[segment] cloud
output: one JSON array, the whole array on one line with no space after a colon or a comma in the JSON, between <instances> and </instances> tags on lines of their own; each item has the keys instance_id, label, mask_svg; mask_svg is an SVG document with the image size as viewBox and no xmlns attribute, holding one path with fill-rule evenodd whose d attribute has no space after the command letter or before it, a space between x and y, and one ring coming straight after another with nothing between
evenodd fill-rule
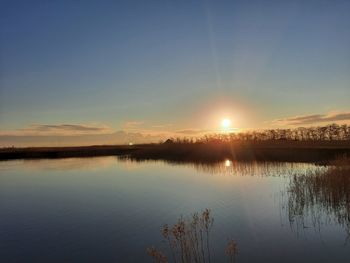
<instances>
[{"instance_id":1,"label":"cloud","mask_svg":"<svg viewBox=\"0 0 350 263\"><path fill-rule=\"evenodd\" d=\"M97 127L81 125L71 124L62 124L60 125L32 125L28 128L23 129L23 130L28 131L69 131L88 132L98 132L105 131L106 129L106 127Z\"/></svg>"},{"instance_id":2,"label":"cloud","mask_svg":"<svg viewBox=\"0 0 350 263\"><path fill-rule=\"evenodd\" d=\"M108 126L102 125L94 125L96 126L77 124L60 124L54 125L48 124L44 124L36 125L38 124L33 124L27 127L15 130L9 131L4 131L0 132L0 135L26 136L44 136L51 135L64 136L75 135L96 134L107 134L113 132Z\"/></svg>"},{"instance_id":3,"label":"cloud","mask_svg":"<svg viewBox=\"0 0 350 263\"><path fill-rule=\"evenodd\" d=\"M193 129L183 129L185 130L181 130L175 131L175 133L180 134L195 135L198 135L208 132L207 130Z\"/></svg>"},{"instance_id":4,"label":"cloud","mask_svg":"<svg viewBox=\"0 0 350 263\"><path fill-rule=\"evenodd\" d=\"M70 124L33 124L26 127L14 130L0 130L0 147L16 146L17 147L42 146L58 146L81 145L121 144L136 143L151 143L163 141L170 137L200 136L209 130L191 129L192 128L174 131L157 128L149 129L145 129L142 121L131 121L126 123L125 122L123 129L118 131L112 129L108 126L104 125Z\"/></svg>"},{"instance_id":5,"label":"cloud","mask_svg":"<svg viewBox=\"0 0 350 263\"><path fill-rule=\"evenodd\" d=\"M335 123L342 122L349 122L350 120L350 112L332 112L334 113L322 114L318 114L308 115L298 116L280 119L274 120L273 123L281 125L312 125L328 123L335 122Z\"/></svg>"},{"instance_id":6,"label":"cloud","mask_svg":"<svg viewBox=\"0 0 350 263\"><path fill-rule=\"evenodd\" d=\"M124 130L129 130L136 131L136 130L141 132L150 131L148 132L155 133L160 132L160 130L168 129L168 128L172 126L172 124L157 124L151 125L151 123L143 121L128 121L122 124L123 131Z\"/></svg>"},{"instance_id":7,"label":"cloud","mask_svg":"<svg viewBox=\"0 0 350 263\"><path fill-rule=\"evenodd\" d=\"M46 133L44 134L40 133L40 135L32 133L18 134L0 134L0 147L7 147L11 146L20 147L45 146L73 146L96 145L114 145L119 144L123 145L127 144L131 142L135 144L140 143L150 143L157 142L164 139L164 138L155 135L145 134L135 132L117 131L110 133L95 133L91 134L87 133L83 134L64 134L66 135L58 134L50 134Z\"/></svg>"},{"instance_id":8,"label":"cloud","mask_svg":"<svg viewBox=\"0 0 350 263\"><path fill-rule=\"evenodd\" d=\"M124 123L122 127L124 128L122 129L129 130L133 130L138 128L144 124L144 121L128 121Z\"/></svg>"},{"instance_id":9,"label":"cloud","mask_svg":"<svg viewBox=\"0 0 350 263\"><path fill-rule=\"evenodd\" d=\"M172 124L160 124L158 125L154 125L150 127L155 128L156 128L159 129L157 128L163 129L164 128L168 128L174 125Z\"/></svg>"}]
</instances>

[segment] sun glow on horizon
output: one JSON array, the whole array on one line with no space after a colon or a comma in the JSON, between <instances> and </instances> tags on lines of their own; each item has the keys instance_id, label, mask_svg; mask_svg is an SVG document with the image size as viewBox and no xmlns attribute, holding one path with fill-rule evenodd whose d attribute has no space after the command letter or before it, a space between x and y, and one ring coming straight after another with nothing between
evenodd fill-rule
<instances>
[{"instance_id":1,"label":"sun glow on horizon","mask_svg":"<svg viewBox=\"0 0 350 263\"><path fill-rule=\"evenodd\" d=\"M223 129L227 129L230 128L231 124L231 120L227 118L225 118L221 121L221 125Z\"/></svg>"}]
</instances>

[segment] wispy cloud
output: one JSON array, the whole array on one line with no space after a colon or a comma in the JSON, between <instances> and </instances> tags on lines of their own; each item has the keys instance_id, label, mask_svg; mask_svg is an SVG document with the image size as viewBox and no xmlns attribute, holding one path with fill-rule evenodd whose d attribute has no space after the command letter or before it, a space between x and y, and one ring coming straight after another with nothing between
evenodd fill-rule
<instances>
[{"instance_id":1,"label":"wispy cloud","mask_svg":"<svg viewBox=\"0 0 350 263\"><path fill-rule=\"evenodd\" d=\"M122 128L125 130L134 130L140 128L140 126L144 125L145 122L143 121L128 121L126 122L122 125Z\"/></svg>"},{"instance_id":2,"label":"wispy cloud","mask_svg":"<svg viewBox=\"0 0 350 263\"><path fill-rule=\"evenodd\" d=\"M208 130L196 129L182 129L184 130L179 130L175 131L176 134L191 135L200 135L205 133L209 131Z\"/></svg>"},{"instance_id":3,"label":"wispy cloud","mask_svg":"<svg viewBox=\"0 0 350 263\"><path fill-rule=\"evenodd\" d=\"M210 131L207 130L189 128L180 130L166 129L171 126L170 124L158 125L147 128L143 121L130 121L125 123L122 130L115 130L106 125L76 124L34 124L14 130L0 130L0 147L7 146L56 146L79 145L110 144L146 143L163 141L171 137L193 137L200 136Z\"/></svg>"},{"instance_id":4,"label":"wispy cloud","mask_svg":"<svg viewBox=\"0 0 350 263\"><path fill-rule=\"evenodd\" d=\"M59 125L31 125L31 127L23 129L23 130L32 131L69 131L88 132L98 132L105 131L106 129L106 127L97 127L81 125L71 124L61 124Z\"/></svg>"},{"instance_id":5,"label":"wispy cloud","mask_svg":"<svg viewBox=\"0 0 350 263\"><path fill-rule=\"evenodd\" d=\"M33 124L27 127L15 130L9 131L0 131L0 135L4 135L27 136L42 136L53 135L64 136L75 135L96 134L107 134L112 132L111 128L107 126L103 125L99 125L91 126L93 125L75 124Z\"/></svg>"},{"instance_id":6,"label":"wispy cloud","mask_svg":"<svg viewBox=\"0 0 350 263\"><path fill-rule=\"evenodd\" d=\"M0 147L16 146L17 147L48 146L62 146L97 145L117 144L140 143L146 143L157 142L165 139L167 137L159 135L147 133L127 131L120 130L116 131L104 126L93 126L70 124L65 124L63 125L32 125L26 128L9 131L0 131Z\"/></svg>"},{"instance_id":7,"label":"wispy cloud","mask_svg":"<svg viewBox=\"0 0 350 263\"><path fill-rule=\"evenodd\" d=\"M158 125L152 125L152 128L156 128L159 129L157 128L161 129L168 128L174 125L172 124L160 124Z\"/></svg>"},{"instance_id":8,"label":"wispy cloud","mask_svg":"<svg viewBox=\"0 0 350 263\"><path fill-rule=\"evenodd\" d=\"M152 131L168 129L174 125L170 123L161 123L155 124L151 122L141 121L127 121L122 124L123 131L124 130L140 130L138 131L145 130L152 130Z\"/></svg>"},{"instance_id":9,"label":"wispy cloud","mask_svg":"<svg viewBox=\"0 0 350 263\"><path fill-rule=\"evenodd\" d=\"M332 113L324 114L318 114L306 115L291 117L280 119L274 120L273 123L280 125L290 125L294 126L301 125L312 125L328 123L335 122L335 123L344 122L349 122L350 120L350 112L330 112Z\"/></svg>"}]
</instances>

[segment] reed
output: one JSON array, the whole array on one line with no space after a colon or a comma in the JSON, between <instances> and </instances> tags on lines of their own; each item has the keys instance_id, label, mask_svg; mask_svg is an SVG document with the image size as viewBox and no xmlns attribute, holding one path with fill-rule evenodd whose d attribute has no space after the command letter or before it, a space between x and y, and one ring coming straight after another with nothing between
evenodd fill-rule
<instances>
[{"instance_id":1,"label":"reed","mask_svg":"<svg viewBox=\"0 0 350 263\"><path fill-rule=\"evenodd\" d=\"M327 222L334 221L343 226L350 236L350 158L346 158L342 157L330 163L329 168L324 170L317 170L311 173L309 172L305 174L292 176L288 188L288 210L289 220L292 226L295 225L303 228L307 227L305 220L310 219L314 227L318 227Z\"/></svg>"},{"instance_id":2,"label":"reed","mask_svg":"<svg viewBox=\"0 0 350 263\"><path fill-rule=\"evenodd\" d=\"M169 258L165 256L165 253L152 247L147 249L147 253L153 258L154 262L159 263L171 262L178 263L212 263L212 253L210 243L210 233L211 233L214 221L210 209L206 209L199 213L194 213L188 220L181 217L178 220L173 226L165 225L161 228L161 233L168 246L171 255ZM236 256L238 252L236 241L230 239L224 253L228 256L229 262L235 262Z\"/></svg>"}]
</instances>

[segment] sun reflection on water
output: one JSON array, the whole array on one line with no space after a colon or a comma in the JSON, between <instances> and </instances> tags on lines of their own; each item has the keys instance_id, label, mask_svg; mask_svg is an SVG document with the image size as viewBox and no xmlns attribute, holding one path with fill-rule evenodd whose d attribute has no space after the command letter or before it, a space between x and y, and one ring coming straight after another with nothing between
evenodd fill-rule
<instances>
[{"instance_id":1,"label":"sun reflection on water","mask_svg":"<svg viewBox=\"0 0 350 263\"><path fill-rule=\"evenodd\" d=\"M224 162L225 167L231 167L232 165L232 161L227 159L226 161L225 159L225 164Z\"/></svg>"}]
</instances>

